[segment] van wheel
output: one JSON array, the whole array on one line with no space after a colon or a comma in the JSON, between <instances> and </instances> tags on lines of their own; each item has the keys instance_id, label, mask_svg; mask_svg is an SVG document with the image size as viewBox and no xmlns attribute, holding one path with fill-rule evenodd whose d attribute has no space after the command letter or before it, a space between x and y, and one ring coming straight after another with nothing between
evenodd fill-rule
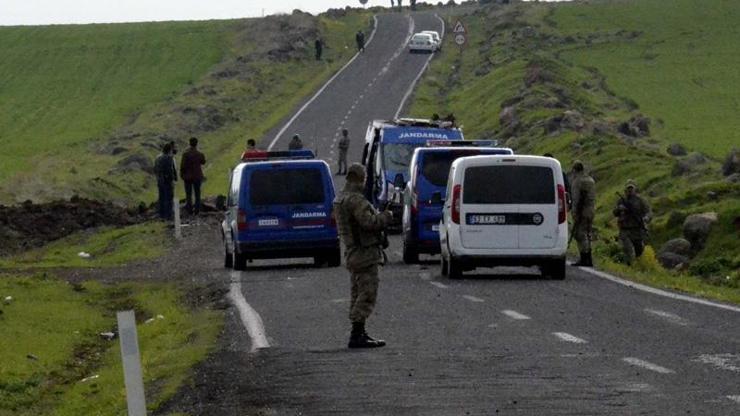
<instances>
[{"instance_id":1,"label":"van wheel","mask_svg":"<svg viewBox=\"0 0 740 416\"><path fill-rule=\"evenodd\" d=\"M328 259L328 266L331 267L339 267L341 264L341 250L338 248L331 253Z\"/></svg>"},{"instance_id":2,"label":"van wheel","mask_svg":"<svg viewBox=\"0 0 740 416\"><path fill-rule=\"evenodd\" d=\"M225 268L230 269L233 267L233 258L232 254L225 250L224 265Z\"/></svg>"},{"instance_id":3,"label":"van wheel","mask_svg":"<svg viewBox=\"0 0 740 416\"><path fill-rule=\"evenodd\" d=\"M245 254L233 252L233 269L238 271L242 271L246 270L247 260L247 258Z\"/></svg>"},{"instance_id":4,"label":"van wheel","mask_svg":"<svg viewBox=\"0 0 740 416\"><path fill-rule=\"evenodd\" d=\"M419 253L415 249L411 247L404 241L403 250L403 260L405 264L415 264L419 262Z\"/></svg>"},{"instance_id":5,"label":"van wheel","mask_svg":"<svg viewBox=\"0 0 740 416\"><path fill-rule=\"evenodd\" d=\"M446 259L442 256L440 254L441 264L441 275L444 276L448 276L448 263Z\"/></svg>"},{"instance_id":6,"label":"van wheel","mask_svg":"<svg viewBox=\"0 0 740 416\"><path fill-rule=\"evenodd\" d=\"M458 261L453 258L455 257L450 257L449 261L447 261L447 273L450 279L460 279L462 276L462 269Z\"/></svg>"},{"instance_id":7,"label":"van wheel","mask_svg":"<svg viewBox=\"0 0 740 416\"><path fill-rule=\"evenodd\" d=\"M542 266L543 274L550 276L553 280L564 280L566 276L566 263L565 259L559 259L548 263Z\"/></svg>"}]
</instances>

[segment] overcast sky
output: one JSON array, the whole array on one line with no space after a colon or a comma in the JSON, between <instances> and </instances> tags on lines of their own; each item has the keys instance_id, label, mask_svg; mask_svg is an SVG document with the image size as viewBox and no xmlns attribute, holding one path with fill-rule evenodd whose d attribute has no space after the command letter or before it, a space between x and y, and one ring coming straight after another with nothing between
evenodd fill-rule
<instances>
[{"instance_id":1,"label":"overcast sky","mask_svg":"<svg viewBox=\"0 0 740 416\"><path fill-rule=\"evenodd\" d=\"M0 25L37 25L50 24L128 22L174 20L195 20L224 19L261 16L262 14L289 13L296 8L316 14L331 8L350 6L360 6L359 0L0 0ZM368 6L379 5L390 6L391 0L368 0ZM404 0L405 5L409 5L409 0ZM439 0L425 0L429 2L435 2Z\"/></svg>"}]
</instances>

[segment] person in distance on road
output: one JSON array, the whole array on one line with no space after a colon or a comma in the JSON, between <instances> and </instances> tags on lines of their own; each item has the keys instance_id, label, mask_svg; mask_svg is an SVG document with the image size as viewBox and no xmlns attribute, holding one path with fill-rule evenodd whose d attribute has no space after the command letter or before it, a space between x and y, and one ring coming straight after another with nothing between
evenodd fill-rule
<instances>
[{"instance_id":1,"label":"person in distance on road","mask_svg":"<svg viewBox=\"0 0 740 416\"><path fill-rule=\"evenodd\" d=\"M197 215L200 211L201 205L201 187L204 177L202 167L206 162L204 154L197 149L198 143L198 138L192 137L189 142L190 148L183 153L181 158L180 173L184 184L186 196L186 212ZM193 195L195 200L193 205Z\"/></svg>"},{"instance_id":2,"label":"person in distance on road","mask_svg":"<svg viewBox=\"0 0 740 416\"><path fill-rule=\"evenodd\" d=\"M154 166L154 172L157 179L158 191L158 212L161 219L166 220L172 220L173 214L174 182L177 182L177 174L175 170L175 163L172 154L172 144L168 143L163 146L161 154L155 159Z\"/></svg>"},{"instance_id":3,"label":"person in distance on road","mask_svg":"<svg viewBox=\"0 0 740 416\"><path fill-rule=\"evenodd\" d=\"M303 143L298 134L294 134L294 135L289 143L288 149L291 150L302 150L303 148Z\"/></svg>"},{"instance_id":4,"label":"person in distance on road","mask_svg":"<svg viewBox=\"0 0 740 416\"><path fill-rule=\"evenodd\" d=\"M585 172L584 166L581 161L574 161L570 182L572 187L572 215L574 223L572 232L573 236L577 243L580 255L579 261L573 264L574 266L589 267L593 267L591 248L591 239L592 229L595 212L595 182L593 178Z\"/></svg>"},{"instance_id":5,"label":"person in distance on road","mask_svg":"<svg viewBox=\"0 0 740 416\"><path fill-rule=\"evenodd\" d=\"M253 139L248 139L247 142L246 150L242 153L241 159L244 160L246 159L248 155L252 153L257 152L256 145L256 141Z\"/></svg>"},{"instance_id":6,"label":"person in distance on road","mask_svg":"<svg viewBox=\"0 0 740 416\"><path fill-rule=\"evenodd\" d=\"M643 198L638 195L637 185L633 180L629 180L626 185L624 196L620 195L616 207L613 211L614 216L618 217L619 236L622 246L626 264L631 264L636 258L641 256L643 252L647 235L647 228L646 224L650 222L651 218L651 210L648 204Z\"/></svg>"},{"instance_id":7,"label":"person in distance on road","mask_svg":"<svg viewBox=\"0 0 740 416\"><path fill-rule=\"evenodd\" d=\"M334 212L336 216L339 235L344 247L344 254L346 266L351 275L351 296L349 316L352 326L348 348L372 348L385 346L385 341L372 339L365 331L365 323L372 312L376 303L379 280L377 267L385 262L383 250L385 246L383 232L391 222L393 217L390 211L377 212L364 196L365 168L356 162L348 168L344 190L334 201Z\"/></svg>"},{"instance_id":8,"label":"person in distance on road","mask_svg":"<svg viewBox=\"0 0 740 416\"><path fill-rule=\"evenodd\" d=\"M356 34L356 40L358 51L359 52L364 52L365 50L365 35L363 31L362 30L358 30Z\"/></svg>"},{"instance_id":9,"label":"person in distance on road","mask_svg":"<svg viewBox=\"0 0 740 416\"><path fill-rule=\"evenodd\" d=\"M347 175L347 155L350 143L347 129L342 129L342 137L339 141L338 146L339 151L338 162L338 170L337 175Z\"/></svg>"}]
</instances>

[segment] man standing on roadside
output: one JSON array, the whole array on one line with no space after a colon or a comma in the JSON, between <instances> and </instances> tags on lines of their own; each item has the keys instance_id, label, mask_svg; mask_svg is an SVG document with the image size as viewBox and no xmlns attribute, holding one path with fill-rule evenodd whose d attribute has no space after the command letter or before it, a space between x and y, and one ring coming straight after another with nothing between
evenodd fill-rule
<instances>
[{"instance_id":1,"label":"man standing on roadside","mask_svg":"<svg viewBox=\"0 0 740 416\"><path fill-rule=\"evenodd\" d=\"M640 257L644 251L645 241L647 237L647 229L646 224L650 222L651 218L651 211L647 202L637 194L637 185L633 180L629 180L626 185L624 197L620 195L616 208L612 212L618 218L619 236L623 249L625 261L628 265L632 264L636 257Z\"/></svg>"},{"instance_id":2,"label":"man standing on roadside","mask_svg":"<svg viewBox=\"0 0 740 416\"><path fill-rule=\"evenodd\" d=\"M323 51L323 42L321 38L317 38L315 41L315 52L316 60L321 60L322 55Z\"/></svg>"},{"instance_id":3,"label":"man standing on roadside","mask_svg":"<svg viewBox=\"0 0 740 416\"><path fill-rule=\"evenodd\" d=\"M379 280L378 273L378 266L384 263L384 239L383 232L391 222L393 216L391 211L377 212L364 196L365 169L362 165L355 163L348 170L345 186L342 193L334 200L334 212L336 216L339 235L344 247L344 254L346 266L351 275L351 296L349 317L352 325L348 348L369 348L384 347L385 341L372 339L365 331L365 322L371 314L376 303Z\"/></svg>"},{"instance_id":4,"label":"man standing on roadside","mask_svg":"<svg viewBox=\"0 0 740 416\"><path fill-rule=\"evenodd\" d=\"M256 145L256 141L253 139L248 139L247 142L246 150L242 153L241 159L244 160L247 158L247 155L257 152Z\"/></svg>"},{"instance_id":5,"label":"man standing on roadside","mask_svg":"<svg viewBox=\"0 0 740 416\"><path fill-rule=\"evenodd\" d=\"M347 129L342 129L342 137L339 141L338 146L339 151L338 162L338 170L337 175L347 175L347 155L350 143Z\"/></svg>"},{"instance_id":6,"label":"man standing on roadside","mask_svg":"<svg viewBox=\"0 0 740 416\"><path fill-rule=\"evenodd\" d=\"M363 31L362 30L358 30L356 34L356 40L358 51L359 52L364 52L365 50L365 35Z\"/></svg>"},{"instance_id":7,"label":"man standing on roadside","mask_svg":"<svg viewBox=\"0 0 740 416\"><path fill-rule=\"evenodd\" d=\"M166 220L171 220L173 215L174 182L177 182L177 174L175 170L175 163L172 154L172 144L168 143L163 146L161 154L155 159L154 166L154 172L157 178L158 192L158 212L161 219Z\"/></svg>"},{"instance_id":8,"label":"man standing on roadside","mask_svg":"<svg viewBox=\"0 0 740 416\"><path fill-rule=\"evenodd\" d=\"M200 211L201 205L201 187L204 176L202 171L202 167L206 162L205 155L197 150L198 138L192 137L189 142L190 147L182 154L180 169L180 174L184 182L186 197L186 212L197 215ZM194 205L192 198L194 193L195 200Z\"/></svg>"},{"instance_id":9,"label":"man standing on roadside","mask_svg":"<svg viewBox=\"0 0 740 416\"><path fill-rule=\"evenodd\" d=\"M573 264L574 266L587 267L593 267L591 248L591 238L593 222L595 214L595 182L593 178L585 172L584 166L581 161L575 161L573 167L570 180L572 197L573 236L577 243L580 255L579 261Z\"/></svg>"}]
</instances>

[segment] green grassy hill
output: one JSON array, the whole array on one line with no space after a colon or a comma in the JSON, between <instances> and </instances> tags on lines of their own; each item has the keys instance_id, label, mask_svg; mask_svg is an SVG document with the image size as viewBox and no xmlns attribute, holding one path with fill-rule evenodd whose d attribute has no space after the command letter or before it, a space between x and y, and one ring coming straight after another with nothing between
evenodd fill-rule
<instances>
[{"instance_id":1,"label":"green grassy hill","mask_svg":"<svg viewBox=\"0 0 740 416\"><path fill-rule=\"evenodd\" d=\"M182 150L191 136L198 136L208 157L206 194L224 193L227 170L235 163L247 138L259 138L351 56L353 35L360 28L367 30L373 21L368 13L342 11L317 17L306 14L226 21L20 27L0 27L0 141L5 149L0 154L0 203L11 204L25 200L42 201L79 195L128 203L151 202L156 198L152 177L146 172L162 143L174 139ZM323 62L313 60L313 39L321 35L328 45Z\"/></svg>"},{"instance_id":2,"label":"green grassy hill","mask_svg":"<svg viewBox=\"0 0 740 416\"><path fill-rule=\"evenodd\" d=\"M687 271L663 271L649 255L641 266L646 281L660 275L657 284L740 302L740 242L736 223L740 223L740 184L728 181L722 174L721 161L738 142L733 133L737 124L735 97L740 95L740 76L733 72L737 58L730 50L740 42L735 24L740 5L727 1L679 0L670 4L657 0L607 0L563 3L521 3L447 9L449 23L461 18L468 29L468 44L461 52L448 37L445 52L435 59L417 91L411 111L414 116L428 116L433 113L454 113L469 139L493 138L521 153L554 153L567 170L575 159L584 160L597 180L596 252L602 266L620 271L620 250L614 238L618 231L611 211L627 179L635 178L652 205L656 216L651 226L650 244L657 250L668 240L681 236L683 220L692 213L717 212L718 218L704 248L693 259ZM679 142L688 150L686 157L667 154L668 145Z\"/></svg>"}]
</instances>

